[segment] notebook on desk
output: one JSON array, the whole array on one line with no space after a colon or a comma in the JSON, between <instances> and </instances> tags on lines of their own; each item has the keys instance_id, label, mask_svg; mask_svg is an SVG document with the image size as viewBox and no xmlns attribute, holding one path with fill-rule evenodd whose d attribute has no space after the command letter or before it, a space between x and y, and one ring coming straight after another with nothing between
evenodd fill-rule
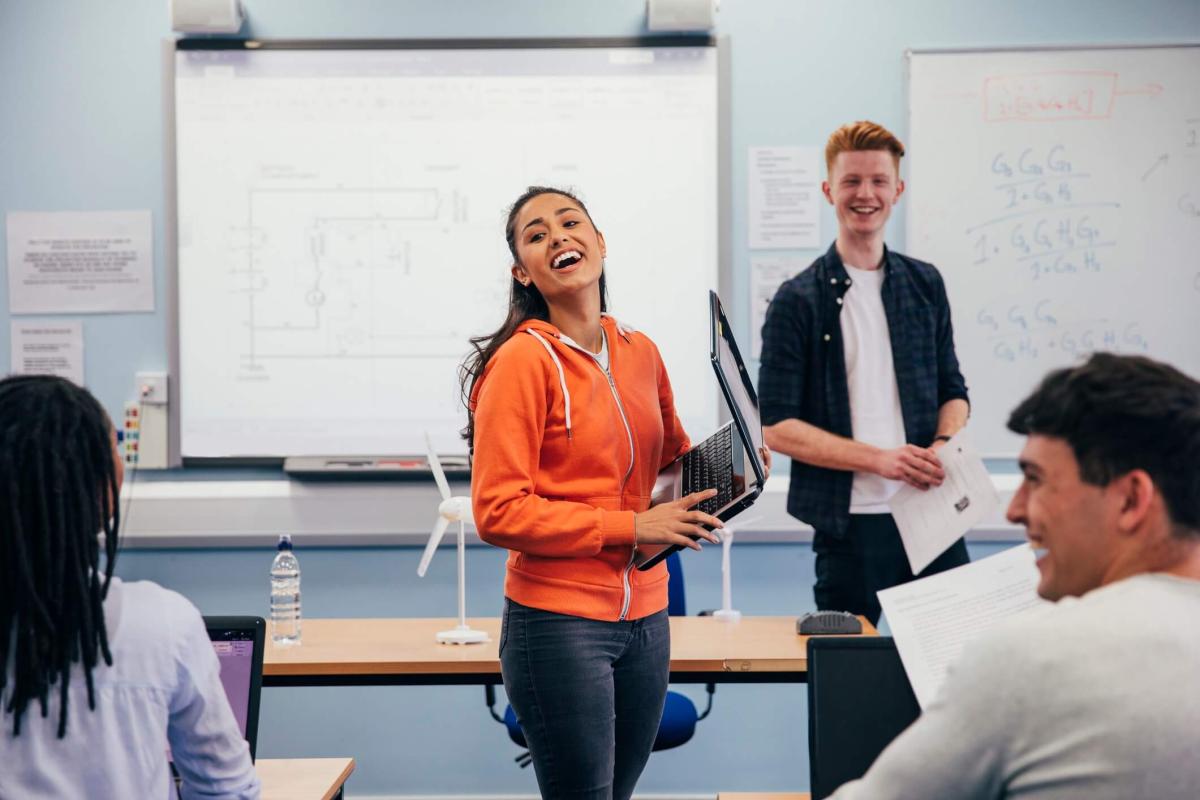
<instances>
[{"instance_id":1,"label":"notebook on desk","mask_svg":"<svg viewBox=\"0 0 1200 800\"><path fill-rule=\"evenodd\" d=\"M726 522L750 506L760 494L766 478L766 471L761 454L763 443L757 396L717 294L710 291L710 358L730 420L715 433L690 449L661 471L653 491L652 505L675 500L694 492L716 487L718 494L695 507ZM637 560L638 569L648 569L683 547L679 545L639 546Z\"/></svg>"}]
</instances>

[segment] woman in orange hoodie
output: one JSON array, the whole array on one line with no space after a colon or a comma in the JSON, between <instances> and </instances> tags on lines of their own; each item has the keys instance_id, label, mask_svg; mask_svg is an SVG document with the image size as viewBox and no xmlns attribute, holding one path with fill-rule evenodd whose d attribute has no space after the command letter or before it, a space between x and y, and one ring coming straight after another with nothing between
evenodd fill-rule
<instances>
[{"instance_id":1,"label":"woman in orange hoodie","mask_svg":"<svg viewBox=\"0 0 1200 800\"><path fill-rule=\"evenodd\" d=\"M713 489L649 508L657 472L690 447L676 413L670 384L658 350L648 338L605 315L604 238L577 197L561 190L532 186L512 205L505 232L513 260L509 314L497 333L471 340L476 352L463 367L470 411L467 433L474 455L472 489L474 517L481 539L509 550L500 652L505 688L527 741L544 798L629 798L648 758L662 713L669 672L666 564L644 572L633 569L637 544L677 544L700 549L693 537L719 542L703 525L721 528L719 519L691 507L715 494Z\"/></svg>"}]
</instances>

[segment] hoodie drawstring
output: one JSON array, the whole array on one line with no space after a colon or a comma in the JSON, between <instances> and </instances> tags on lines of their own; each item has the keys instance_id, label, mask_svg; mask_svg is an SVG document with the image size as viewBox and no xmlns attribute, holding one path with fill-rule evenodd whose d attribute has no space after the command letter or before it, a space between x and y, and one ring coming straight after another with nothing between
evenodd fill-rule
<instances>
[{"instance_id":1,"label":"hoodie drawstring","mask_svg":"<svg viewBox=\"0 0 1200 800\"><path fill-rule=\"evenodd\" d=\"M561 363L557 355L551 345L538 333L530 329L526 329L527 332L540 342L549 354L553 361L557 369L564 397L565 407L565 416L566 432L568 440L572 437L571 408L571 397L567 385L563 368Z\"/></svg>"}]
</instances>

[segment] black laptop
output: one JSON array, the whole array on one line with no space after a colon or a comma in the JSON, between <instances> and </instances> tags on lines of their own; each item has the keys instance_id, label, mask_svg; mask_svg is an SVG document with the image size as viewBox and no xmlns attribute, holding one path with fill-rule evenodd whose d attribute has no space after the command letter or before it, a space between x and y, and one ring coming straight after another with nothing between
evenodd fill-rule
<instances>
[{"instance_id":1,"label":"black laptop","mask_svg":"<svg viewBox=\"0 0 1200 800\"><path fill-rule=\"evenodd\" d=\"M240 729L249 744L251 759L255 758L262 679L265 639L265 622L263 618L252 616L204 616L205 624L220 665L220 679Z\"/></svg>"},{"instance_id":2,"label":"black laptop","mask_svg":"<svg viewBox=\"0 0 1200 800\"><path fill-rule=\"evenodd\" d=\"M766 478L766 471L761 454L763 439L757 396L717 294L710 291L710 359L731 420L714 433L682 455L661 471L653 491L652 505L671 501L695 492L716 487L718 494L695 507L726 522L753 504L761 492ZM650 568L673 552L682 549L681 545L639 546L637 566L642 570Z\"/></svg>"},{"instance_id":3,"label":"black laptop","mask_svg":"<svg viewBox=\"0 0 1200 800\"><path fill-rule=\"evenodd\" d=\"M255 760L265 643L265 622L263 618L252 616L203 616L210 641L218 658L221 682L239 728L249 745L251 760ZM170 765L177 797L180 789L180 777L172 761Z\"/></svg>"}]
</instances>

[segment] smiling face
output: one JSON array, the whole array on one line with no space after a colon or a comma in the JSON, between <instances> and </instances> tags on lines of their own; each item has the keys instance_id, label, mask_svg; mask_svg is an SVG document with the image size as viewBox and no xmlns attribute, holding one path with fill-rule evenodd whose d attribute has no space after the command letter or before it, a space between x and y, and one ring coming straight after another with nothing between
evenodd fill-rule
<instances>
[{"instance_id":1,"label":"smiling face","mask_svg":"<svg viewBox=\"0 0 1200 800\"><path fill-rule=\"evenodd\" d=\"M593 290L599 299L598 285L606 252L603 235L598 231L585 211L571 198L555 193L547 193L534 196L517 213L514 227L517 262L512 268L513 278L524 284L533 283L549 304L560 302L580 292Z\"/></svg>"},{"instance_id":2,"label":"smiling face","mask_svg":"<svg viewBox=\"0 0 1200 800\"><path fill-rule=\"evenodd\" d=\"M899 178L895 157L888 150L859 150L839 152L832 163L828 180L821 185L827 200L835 207L840 236L851 235L858 238L882 237L884 228L893 208L904 190L904 184Z\"/></svg>"},{"instance_id":3,"label":"smiling face","mask_svg":"<svg viewBox=\"0 0 1200 800\"><path fill-rule=\"evenodd\" d=\"M1114 514L1120 511L1119 498L1107 488L1082 481L1078 463L1069 444L1063 439L1035 434L1030 435L1019 459L1024 478L1007 511L1008 521L1025 526L1027 538L1038 553L1037 565L1040 573L1038 595L1053 602L1066 596L1079 596L1104 584L1114 559L1118 556L1120 543Z\"/></svg>"}]
</instances>

